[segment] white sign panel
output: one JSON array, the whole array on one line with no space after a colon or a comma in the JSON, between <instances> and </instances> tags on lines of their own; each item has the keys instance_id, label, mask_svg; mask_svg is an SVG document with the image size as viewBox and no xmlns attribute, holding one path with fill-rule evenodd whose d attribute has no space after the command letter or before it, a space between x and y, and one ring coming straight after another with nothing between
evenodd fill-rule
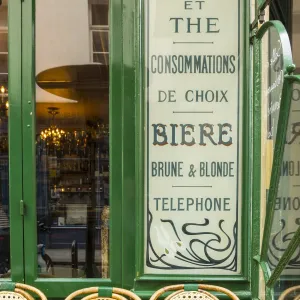
<instances>
[{"instance_id":1,"label":"white sign panel","mask_svg":"<svg viewBox=\"0 0 300 300\"><path fill-rule=\"evenodd\" d=\"M241 269L241 183L242 73L242 47L243 43L242 30L242 19L243 13L242 0L217 0L195 1L173 0L145 0L145 74L146 78L145 103L145 133L146 137L145 170L145 256L144 274L208 274L231 275L240 273Z\"/></svg>"}]
</instances>

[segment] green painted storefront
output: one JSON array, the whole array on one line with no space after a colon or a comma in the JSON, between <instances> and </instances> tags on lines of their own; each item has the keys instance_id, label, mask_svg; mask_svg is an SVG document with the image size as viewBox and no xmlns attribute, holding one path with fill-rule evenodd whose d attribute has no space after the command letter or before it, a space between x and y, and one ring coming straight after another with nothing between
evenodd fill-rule
<instances>
[{"instance_id":1,"label":"green painted storefront","mask_svg":"<svg viewBox=\"0 0 300 300\"><path fill-rule=\"evenodd\" d=\"M286 185L300 186L296 170L292 181L280 181L285 153L290 145L298 144L297 105L300 78L292 57L290 40L293 35L293 1L256 1L254 10L249 0L236 1L239 7L238 30L242 41L237 42L239 61L239 115L236 122L240 127L239 147L236 151L240 153L237 197L242 200L238 209L239 231L233 234L236 244L235 269L224 272L217 268L210 272L201 267L190 272L180 267L151 272L149 265L144 262L148 259L146 245L148 229L145 214L149 184L145 186L146 162L152 154L147 147L146 125L150 118L151 106L147 106L147 99L150 73L144 71L150 51L154 51L149 44L157 36L146 31L153 14L146 15L152 1L115 0L105 1L90 0L88 8L97 6L100 12L105 6L107 17L76 5L87 0L74 1L74 6L63 7L55 12L55 5L46 0L3 0L2 5L8 6L8 81L3 79L0 85L7 89L8 106L7 117L1 118L1 132L8 133L8 148L0 154L8 169L1 176L9 175L4 184L8 192L1 191L2 195L9 193L9 211L9 227L10 244L8 273L0 280L22 282L36 286L50 298L64 298L76 289L92 286L114 286L132 290L144 299L149 299L155 290L165 285L180 283L208 283L223 286L235 292L240 299L277 299L280 293L289 286L300 285L299 245L300 239L299 207L297 200L293 201L290 214L286 215L277 198ZM66 32L61 27L63 17L77 10L89 14L91 22L87 23L87 40L92 39L91 61L99 63L94 77L95 66L84 56L78 65L71 60L81 51L80 40L75 40L83 23L75 16ZM281 250L274 250L275 261L270 260L270 244L276 230L272 227L279 216L293 219L290 232L280 236L283 240ZM52 122L72 134L61 133L66 140L49 146L47 137L42 134L49 124L48 110L53 117ZM54 272L41 273L37 250L37 244L46 244L46 251L52 260ZM55 36L67 36L69 31L74 37L73 45L55 44ZM262 125L269 116L278 132L265 140L269 119ZM57 65L47 64L51 47L56 51L53 57L59 57ZM281 82L266 93L269 83L280 73ZM81 103L85 97L90 106L82 104L78 112L70 101ZM207 31L218 31L212 18L207 24ZM275 115L269 112L266 103L272 106L273 98L277 107ZM172 251L179 253L165 245L163 257L169 258ZM42 27L50 24L57 30L42 33ZM263 20L264 12L270 9L269 21ZM104 104L98 105L96 93L100 94ZM220 134L227 135L226 126L225 120ZM94 114L99 117L98 122L88 118ZM236 38L233 32L232 41L228 38L225 43L231 44ZM222 136L219 140L219 145L229 140ZM269 166L262 158L270 155ZM47 12L53 16L52 22L47 19ZM275 61L271 61L274 48L276 53ZM156 131L158 138L163 137L162 131ZM98 16L100 21L94 24L92 19ZM289 163L296 158L290 153ZM70 166L67 161L80 161ZM37 226L37 222L45 222L45 226ZM84 122L79 112L85 112ZM156 10L160 17L165 11ZM47 170L42 169L46 158ZM280 40L280 50L275 44ZM58 72L55 66L63 66ZM217 234L211 240L218 241ZM227 6L228 13L234 8ZM163 211L169 206L162 204ZM47 96L50 101L41 101ZM225 221L231 218L224 214ZM71 0L60 0L65 4ZM174 24L179 26L179 18ZM80 65L88 69L84 72ZM0 208L6 203L2 200Z\"/></svg>"}]
</instances>

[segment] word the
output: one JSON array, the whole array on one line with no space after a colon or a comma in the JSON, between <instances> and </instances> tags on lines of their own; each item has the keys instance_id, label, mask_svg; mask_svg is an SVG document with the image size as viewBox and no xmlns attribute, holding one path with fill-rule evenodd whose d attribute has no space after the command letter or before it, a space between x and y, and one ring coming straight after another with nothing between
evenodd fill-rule
<instances>
[{"instance_id":1,"label":"word the","mask_svg":"<svg viewBox=\"0 0 300 300\"><path fill-rule=\"evenodd\" d=\"M219 19L217 18L195 18L197 19L193 20L190 18L183 18L173 17L175 18L170 18L169 20L174 26L174 33L184 32L188 33L192 33L192 29L193 27L193 32L200 33L204 32L207 33L219 33L221 29L218 29L218 25Z\"/></svg>"}]
</instances>

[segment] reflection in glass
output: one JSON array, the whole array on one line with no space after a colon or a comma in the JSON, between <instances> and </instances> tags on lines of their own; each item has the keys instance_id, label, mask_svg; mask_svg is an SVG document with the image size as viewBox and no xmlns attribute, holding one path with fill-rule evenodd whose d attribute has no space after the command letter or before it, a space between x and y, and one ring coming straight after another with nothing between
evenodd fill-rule
<instances>
[{"instance_id":1,"label":"reflection in glass","mask_svg":"<svg viewBox=\"0 0 300 300\"><path fill-rule=\"evenodd\" d=\"M277 265L294 235L297 229L300 225L300 168L300 84L294 84L293 87L292 98L289 119L282 163L280 171L280 180L275 205L275 210L272 227L271 235L271 239L269 243L268 256L268 261L270 269L273 270ZM300 273L300 248L295 254L287 266L284 275L292 275L296 272Z\"/></svg>"},{"instance_id":2,"label":"reflection in glass","mask_svg":"<svg viewBox=\"0 0 300 300\"><path fill-rule=\"evenodd\" d=\"M264 54L263 67L262 74L267 74L266 80L264 83L264 87L262 91L263 105L266 105L266 120L266 134L265 139L272 141L272 148L274 151L276 137L280 106L282 89L283 85L284 68L283 61L283 55L281 41L278 32L275 28L271 27L268 32L263 39L262 47L266 52L268 54Z\"/></svg>"},{"instance_id":3,"label":"reflection in glass","mask_svg":"<svg viewBox=\"0 0 300 300\"><path fill-rule=\"evenodd\" d=\"M108 65L109 61L108 62L109 46L109 27L108 25L109 21L108 0L90 0L91 7L90 11L91 11L90 27L91 35L91 39L93 47L92 60L94 62L103 64Z\"/></svg>"},{"instance_id":4,"label":"reflection in glass","mask_svg":"<svg viewBox=\"0 0 300 300\"><path fill-rule=\"evenodd\" d=\"M284 73L283 68L283 57L281 41L277 30L272 27L271 26L265 34L262 40L262 67L261 74L263 74L262 80L261 99L261 148L262 155L261 156L261 200L261 231L263 232L263 227L266 210L266 204L270 182L271 172L273 160L273 153L275 144L280 107Z\"/></svg>"},{"instance_id":5,"label":"reflection in glass","mask_svg":"<svg viewBox=\"0 0 300 300\"><path fill-rule=\"evenodd\" d=\"M300 34L299 36L300 30L300 1L294 0L292 2L292 14L291 18L292 22L291 27L292 34L291 34L293 58L295 64L297 68L295 74L300 74L300 54L299 50L300 44Z\"/></svg>"},{"instance_id":6,"label":"reflection in glass","mask_svg":"<svg viewBox=\"0 0 300 300\"><path fill-rule=\"evenodd\" d=\"M8 43L7 39L8 29L7 23L8 7L7 1L3 1L0 7L0 22L1 26L0 43L0 277L10 277L10 236L9 213L9 184L8 179L9 175L8 162L8 51Z\"/></svg>"},{"instance_id":7,"label":"reflection in glass","mask_svg":"<svg viewBox=\"0 0 300 300\"><path fill-rule=\"evenodd\" d=\"M300 176L300 84L294 84L292 91L292 98L289 116L287 132L284 149L283 159L280 170L280 178L277 196L275 202L275 209L268 252L268 264L272 273L277 266L280 260L286 252L289 245L300 225L300 199L299 195L300 189L300 184L299 180ZM300 244L299 244L275 285L274 291L275 299L298 299L300 295Z\"/></svg>"},{"instance_id":8,"label":"reflection in glass","mask_svg":"<svg viewBox=\"0 0 300 300\"><path fill-rule=\"evenodd\" d=\"M292 256L292 258L283 271L281 275L275 284L274 289L274 299L286 300L293 299L298 300L300 297L300 266L298 261L298 268L295 268L291 271L290 266L295 263L295 258L299 257L300 255L300 245L298 245L298 247L295 252Z\"/></svg>"},{"instance_id":9,"label":"reflection in glass","mask_svg":"<svg viewBox=\"0 0 300 300\"><path fill-rule=\"evenodd\" d=\"M37 203L38 233L38 272L40 277L109 278L109 125L108 42L108 2L101 0L56 0L50 1L36 0L36 129ZM93 55L104 55L102 60L95 60Z\"/></svg>"},{"instance_id":10,"label":"reflection in glass","mask_svg":"<svg viewBox=\"0 0 300 300\"><path fill-rule=\"evenodd\" d=\"M93 0L95 1L90 1L91 3L91 13L92 15L91 20L91 24L93 25L104 26L108 26L108 16L109 18L108 9L108 0L104 1L105 0Z\"/></svg>"}]
</instances>

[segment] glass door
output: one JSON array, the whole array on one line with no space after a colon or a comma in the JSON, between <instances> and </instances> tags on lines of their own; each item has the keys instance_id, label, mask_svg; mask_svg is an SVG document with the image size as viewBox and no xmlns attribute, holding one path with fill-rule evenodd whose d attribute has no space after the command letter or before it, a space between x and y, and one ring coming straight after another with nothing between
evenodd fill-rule
<instances>
[{"instance_id":1,"label":"glass door","mask_svg":"<svg viewBox=\"0 0 300 300\"><path fill-rule=\"evenodd\" d=\"M121 223L112 225L112 219L120 220L121 200L112 190L112 163L111 150L113 146L114 123L111 118L113 112L112 104L115 100L111 92L110 71L110 28L109 24L110 6L108 0L37 0L24 3L23 18L26 22L23 27L23 80L24 86L23 125L25 129L23 143L25 159L24 164L24 200L28 208L25 218L25 282L36 285L47 292L47 297L63 297L78 288L102 284L109 285L120 285L121 264L120 259L121 247L117 245L120 238L119 230ZM114 250L111 246L114 240ZM64 283L57 286L57 282Z\"/></svg>"},{"instance_id":2,"label":"glass door","mask_svg":"<svg viewBox=\"0 0 300 300\"><path fill-rule=\"evenodd\" d=\"M23 261L23 243L22 176L22 154L20 150L22 149L21 140L22 135L21 128L21 63L21 4L16 1L4 0L0 2L0 281L5 280L22 281L24 276Z\"/></svg>"}]
</instances>

